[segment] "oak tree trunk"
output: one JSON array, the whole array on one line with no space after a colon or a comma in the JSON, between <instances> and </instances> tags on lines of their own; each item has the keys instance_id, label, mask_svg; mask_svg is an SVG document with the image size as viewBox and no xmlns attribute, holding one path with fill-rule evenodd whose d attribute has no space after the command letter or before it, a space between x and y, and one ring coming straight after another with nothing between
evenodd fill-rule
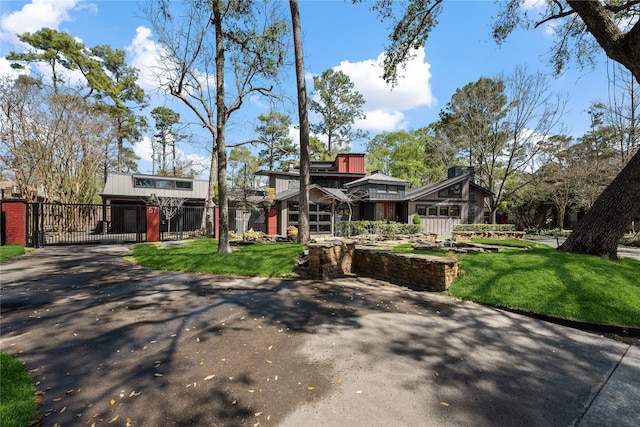
<instances>
[{"instance_id":1,"label":"oak tree trunk","mask_svg":"<svg viewBox=\"0 0 640 427\"><path fill-rule=\"evenodd\" d=\"M578 223L569 237L557 250L568 252L604 256L617 260L617 246L627 227L640 216L640 149L635 154L614 180L602 193L596 200L591 208L587 213Z\"/></svg>"}]
</instances>

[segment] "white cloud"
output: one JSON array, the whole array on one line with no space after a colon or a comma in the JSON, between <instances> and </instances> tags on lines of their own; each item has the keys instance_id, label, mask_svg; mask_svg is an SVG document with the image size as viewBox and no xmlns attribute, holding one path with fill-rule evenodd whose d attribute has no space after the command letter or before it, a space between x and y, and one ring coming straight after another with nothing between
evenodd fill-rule
<instances>
[{"instance_id":1,"label":"white cloud","mask_svg":"<svg viewBox=\"0 0 640 427\"><path fill-rule=\"evenodd\" d=\"M133 146L134 153L144 161L151 162L152 159L151 154L152 153L151 146L152 141L150 137L145 136L139 141L135 144Z\"/></svg>"},{"instance_id":2,"label":"white cloud","mask_svg":"<svg viewBox=\"0 0 640 427\"><path fill-rule=\"evenodd\" d=\"M1 40L7 41L13 45L18 46L19 42L16 35L28 32L34 32L45 27L56 29L63 22L72 21L69 12L76 8L80 0L33 0L31 3L24 5L22 9L9 14L3 14L0 18L0 26L2 29L0 36Z\"/></svg>"},{"instance_id":3,"label":"white cloud","mask_svg":"<svg viewBox=\"0 0 640 427\"><path fill-rule=\"evenodd\" d=\"M30 75L30 65L27 65L24 69L20 70L18 69L14 69L9 65L12 63L3 57L0 57L0 76L4 77L6 76L12 79L18 78L17 77L22 74L25 75Z\"/></svg>"},{"instance_id":4,"label":"white cloud","mask_svg":"<svg viewBox=\"0 0 640 427\"><path fill-rule=\"evenodd\" d=\"M160 68L161 47L156 42L152 40L152 30L144 26L138 26L136 29L136 34L130 45L125 48L130 58L130 64L139 70L139 84L146 89L154 89L158 87L158 81L157 72Z\"/></svg>"},{"instance_id":5,"label":"white cloud","mask_svg":"<svg viewBox=\"0 0 640 427\"><path fill-rule=\"evenodd\" d=\"M366 112L366 119L356 120L355 127L362 129L377 132L381 132L402 129L406 129L408 124L404 114L400 111L394 111L374 110Z\"/></svg>"},{"instance_id":6,"label":"white cloud","mask_svg":"<svg viewBox=\"0 0 640 427\"><path fill-rule=\"evenodd\" d=\"M349 76L356 90L362 94L366 102L364 109L367 119L358 122L358 128L381 131L390 131L404 128L407 124L403 112L417 108L435 105L437 101L432 94L429 81L431 77L430 64L425 61L425 49L421 48L413 52L414 56L407 64L405 69L401 70L397 85L393 88L382 79L382 65L384 58L384 53L379 55L375 60L368 60L357 62L344 61L333 69L342 71Z\"/></svg>"}]
</instances>

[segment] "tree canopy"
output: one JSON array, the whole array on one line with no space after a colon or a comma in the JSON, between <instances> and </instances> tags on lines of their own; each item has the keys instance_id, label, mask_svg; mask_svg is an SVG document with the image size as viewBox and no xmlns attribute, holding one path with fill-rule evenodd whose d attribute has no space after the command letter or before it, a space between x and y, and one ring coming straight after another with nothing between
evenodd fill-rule
<instances>
[{"instance_id":1,"label":"tree canopy","mask_svg":"<svg viewBox=\"0 0 640 427\"><path fill-rule=\"evenodd\" d=\"M356 119L364 119L363 107L366 102L362 94L354 89L354 84L344 72L327 69L319 76L313 76L314 88L310 103L310 109L321 117L319 122L311 125L311 129L315 134L326 136L327 140L327 150L330 156L342 151L350 149L350 143L354 140L363 138L368 135L365 131L352 129Z\"/></svg>"}]
</instances>

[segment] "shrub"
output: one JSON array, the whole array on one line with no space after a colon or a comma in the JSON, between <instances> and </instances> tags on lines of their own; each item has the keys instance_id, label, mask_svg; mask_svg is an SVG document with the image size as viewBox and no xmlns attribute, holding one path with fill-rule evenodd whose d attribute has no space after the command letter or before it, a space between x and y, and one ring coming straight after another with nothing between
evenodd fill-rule
<instances>
[{"instance_id":1,"label":"shrub","mask_svg":"<svg viewBox=\"0 0 640 427\"><path fill-rule=\"evenodd\" d=\"M468 231L477 232L500 231L516 231L515 224L457 224L454 229L454 231Z\"/></svg>"},{"instance_id":2,"label":"shrub","mask_svg":"<svg viewBox=\"0 0 640 427\"><path fill-rule=\"evenodd\" d=\"M361 235L377 235L387 239L397 235L402 235L415 234L420 232L420 226L415 224L408 224L392 222L388 223L384 221L363 221L338 221L337 226L339 235L346 237Z\"/></svg>"},{"instance_id":3,"label":"shrub","mask_svg":"<svg viewBox=\"0 0 640 427\"><path fill-rule=\"evenodd\" d=\"M251 227L249 230L245 231L245 235L244 236L247 241L259 241L263 239L265 234L261 231L254 231Z\"/></svg>"},{"instance_id":4,"label":"shrub","mask_svg":"<svg viewBox=\"0 0 640 427\"><path fill-rule=\"evenodd\" d=\"M421 219L420 217L417 213L413 215L412 219L412 223L415 225L420 225L421 223Z\"/></svg>"},{"instance_id":5,"label":"shrub","mask_svg":"<svg viewBox=\"0 0 640 427\"><path fill-rule=\"evenodd\" d=\"M640 247L640 233L638 234L625 236L620 240L620 244L628 246L636 247Z\"/></svg>"}]
</instances>

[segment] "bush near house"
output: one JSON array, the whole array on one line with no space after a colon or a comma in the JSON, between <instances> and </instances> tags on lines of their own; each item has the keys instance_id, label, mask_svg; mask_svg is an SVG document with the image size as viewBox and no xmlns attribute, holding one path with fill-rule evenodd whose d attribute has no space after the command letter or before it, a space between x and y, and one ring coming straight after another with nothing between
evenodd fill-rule
<instances>
[{"instance_id":1,"label":"bush near house","mask_svg":"<svg viewBox=\"0 0 640 427\"><path fill-rule=\"evenodd\" d=\"M420 225L402 223L379 221L369 221L364 220L360 221L339 221L337 224L339 235L344 237L376 235L382 238L388 239L398 235L407 235L419 233L421 228Z\"/></svg>"},{"instance_id":2,"label":"bush near house","mask_svg":"<svg viewBox=\"0 0 640 427\"><path fill-rule=\"evenodd\" d=\"M483 232L487 232L491 231L496 232L500 232L515 231L516 229L515 224L493 224L476 223L472 224L458 224L454 227L454 231L462 231Z\"/></svg>"}]
</instances>

